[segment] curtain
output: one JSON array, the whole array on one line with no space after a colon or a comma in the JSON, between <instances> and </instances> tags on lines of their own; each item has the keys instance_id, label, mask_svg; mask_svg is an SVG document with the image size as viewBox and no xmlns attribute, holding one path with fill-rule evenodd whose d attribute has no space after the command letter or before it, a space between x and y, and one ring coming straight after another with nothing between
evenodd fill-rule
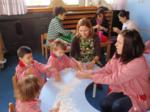
<instances>
[{"instance_id":1,"label":"curtain","mask_svg":"<svg viewBox=\"0 0 150 112\"><path fill-rule=\"evenodd\" d=\"M0 15L16 15L25 14L27 12L27 8L25 4L24 0L0 0Z\"/></svg>"},{"instance_id":2,"label":"curtain","mask_svg":"<svg viewBox=\"0 0 150 112\"><path fill-rule=\"evenodd\" d=\"M127 0L113 0L112 6L114 10L122 10L126 9Z\"/></svg>"}]
</instances>

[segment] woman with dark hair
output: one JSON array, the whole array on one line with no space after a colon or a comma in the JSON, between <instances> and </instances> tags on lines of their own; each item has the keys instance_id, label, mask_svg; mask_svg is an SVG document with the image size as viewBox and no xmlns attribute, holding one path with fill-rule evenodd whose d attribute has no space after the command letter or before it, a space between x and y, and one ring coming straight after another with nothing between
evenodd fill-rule
<instances>
[{"instance_id":1,"label":"woman with dark hair","mask_svg":"<svg viewBox=\"0 0 150 112\"><path fill-rule=\"evenodd\" d=\"M55 7L54 12L55 16L51 21L49 25L48 32L47 44L48 44L57 38L61 36L66 36L70 35L71 31L66 30L64 29L62 24L62 20L64 20L66 12L66 10L62 7Z\"/></svg>"},{"instance_id":2,"label":"woman with dark hair","mask_svg":"<svg viewBox=\"0 0 150 112\"><path fill-rule=\"evenodd\" d=\"M138 27L133 21L129 19L129 13L127 11L123 10L119 12L118 16L119 20L123 25L121 30L119 28L115 27L113 27L113 31L117 33L120 33L121 31L122 30L127 30L127 29L131 30L135 30L139 31Z\"/></svg>"},{"instance_id":3,"label":"woman with dark hair","mask_svg":"<svg viewBox=\"0 0 150 112\"><path fill-rule=\"evenodd\" d=\"M146 112L146 111L150 106L150 85L149 80L150 70L143 54L145 48L144 44L140 35L137 31L133 30L132 31L128 30L124 30L118 35L116 44L115 45L117 50L116 53L112 59L102 68L96 71L79 71L77 74L78 77L91 79L96 83L104 84L108 84L109 86L109 93L104 99L102 102L101 106L102 112L128 112L130 109L130 112Z\"/></svg>"},{"instance_id":4,"label":"woman with dark hair","mask_svg":"<svg viewBox=\"0 0 150 112\"><path fill-rule=\"evenodd\" d=\"M92 69L95 64L98 63L99 63L101 53L100 40L98 36L94 34L92 26L90 20L89 20L85 18L81 19L78 22L76 31L76 35L73 39L71 46L71 56L80 61L85 63L89 63L87 64L87 68Z\"/></svg>"}]
</instances>

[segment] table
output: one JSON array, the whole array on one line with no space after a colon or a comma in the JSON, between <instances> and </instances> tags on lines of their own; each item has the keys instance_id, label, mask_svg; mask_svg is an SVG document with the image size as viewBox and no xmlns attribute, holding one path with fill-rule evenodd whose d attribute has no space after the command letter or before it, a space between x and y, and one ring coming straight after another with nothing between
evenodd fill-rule
<instances>
[{"instance_id":1,"label":"table","mask_svg":"<svg viewBox=\"0 0 150 112\"><path fill-rule=\"evenodd\" d=\"M41 104L41 108L42 112L48 112L53 106L54 108L58 101L62 102L61 103L60 108L60 112L100 112L97 110L89 104L87 100L85 95L85 91L87 87L91 82L92 84L92 80L82 80L75 77L76 71L72 69L66 69L61 72L62 80L61 82L55 82L53 78L49 79L45 84L42 89L40 95Z\"/></svg>"}]
</instances>

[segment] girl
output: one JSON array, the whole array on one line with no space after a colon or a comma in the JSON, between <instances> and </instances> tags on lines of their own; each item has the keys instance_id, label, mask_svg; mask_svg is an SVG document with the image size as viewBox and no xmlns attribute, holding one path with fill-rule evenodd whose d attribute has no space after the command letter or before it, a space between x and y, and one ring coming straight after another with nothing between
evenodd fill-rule
<instances>
[{"instance_id":1,"label":"girl","mask_svg":"<svg viewBox=\"0 0 150 112\"><path fill-rule=\"evenodd\" d=\"M92 69L95 64L98 63L99 63L101 52L100 44L100 40L99 37L94 34L92 26L89 20L85 18L81 19L80 19L77 25L77 27L76 36L74 38L72 42L71 49L71 56L80 61L86 63L88 63L87 66L88 69Z\"/></svg>"},{"instance_id":2,"label":"girl","mask_svg":"<svg viewBox=\"0 0 150 112\"><path fill-rule=\"evenodd\" d=\"M84 71L78 72L78 77L84 78L88 78L92 79L95 83L99 83L108 84L109 86L109 93L104 99L104 100L101 105L102 111L103 112L128 112L130 109L130 112L146 112L147 109L150 108L150 92L149 88L150 88L149 78L150 70L143 54L145 48L144 44L140 35L137 31L133 30L134 31L127 30L125 30L119 34L117 39L116 46L117 51L113 58L106 64L106 66L96 71L97 72L91 71Z\"/></svg>"},{"instance_id":3,"label":"girl","mask_svg":"<svg viewBox=\"0 0 150 112\"><path fill-rule=\"evenodd\" d=\"M59 72L64 69L67 68L72 67L70 68L74 68L78 70L78 69L82 69L82 64L74 59L73 58L69 58L66 54L65 56L66 46L61 40L56 40L54 41L53 42L51 46L51 55L48 60L48 64L47 62L48 66L49 66L53 68L56 68L58 72ZM55 74L55 78L58 82L60 80L60 76L59 74Z\"/></svg>"},{"instance_id":4,"label":"girl","mask_svg":"<svg viewBox=\"0 0 150 112\"><path fill-rule=\"evenodd\" d=\"M38 98L39 97L40 89L41 89L40 86L38 79L38 78L32 75L29 75L27 76L23 78L25 79L18 81L17 86L17 92L16 107L16 112L41 112L40 106L40 102ZM50 110L52 111L50 112L59 112L59 108L58 110L59 107L57 107L57 109Z\"/></svg>"},{"instance_id":5,"label":"girl","mask_svg":"<svg viewBox=\"0 0 150 112\"><path fill-rule=\"evenodd\" d=\"M108 32L109 26L108 22L104 16L104 9L99 8L96 13L96 18L93 18L91 21L94 29L97 33L99 37L101 40L101 42L103 42L107 41Z\"/></svg>"}]
</instances>

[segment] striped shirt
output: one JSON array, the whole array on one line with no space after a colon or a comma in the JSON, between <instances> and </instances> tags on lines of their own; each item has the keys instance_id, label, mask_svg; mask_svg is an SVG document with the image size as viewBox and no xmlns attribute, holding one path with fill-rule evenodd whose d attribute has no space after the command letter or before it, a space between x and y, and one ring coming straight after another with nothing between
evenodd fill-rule
<instances>
[{"instance_id":1,"label":"striped shirt","mask_svg":"<svg viewBox=\"0 0 150 112\"><path fill-rule=\"evenodd\" d=\"M60 19L56 16L56 17L52 19L49 25L48 32L47 45L49 42L49 40L52 40L57 38L61 35L67 36L70 32L70 31L64 29Z\"/></svg>"}]
</instances>

